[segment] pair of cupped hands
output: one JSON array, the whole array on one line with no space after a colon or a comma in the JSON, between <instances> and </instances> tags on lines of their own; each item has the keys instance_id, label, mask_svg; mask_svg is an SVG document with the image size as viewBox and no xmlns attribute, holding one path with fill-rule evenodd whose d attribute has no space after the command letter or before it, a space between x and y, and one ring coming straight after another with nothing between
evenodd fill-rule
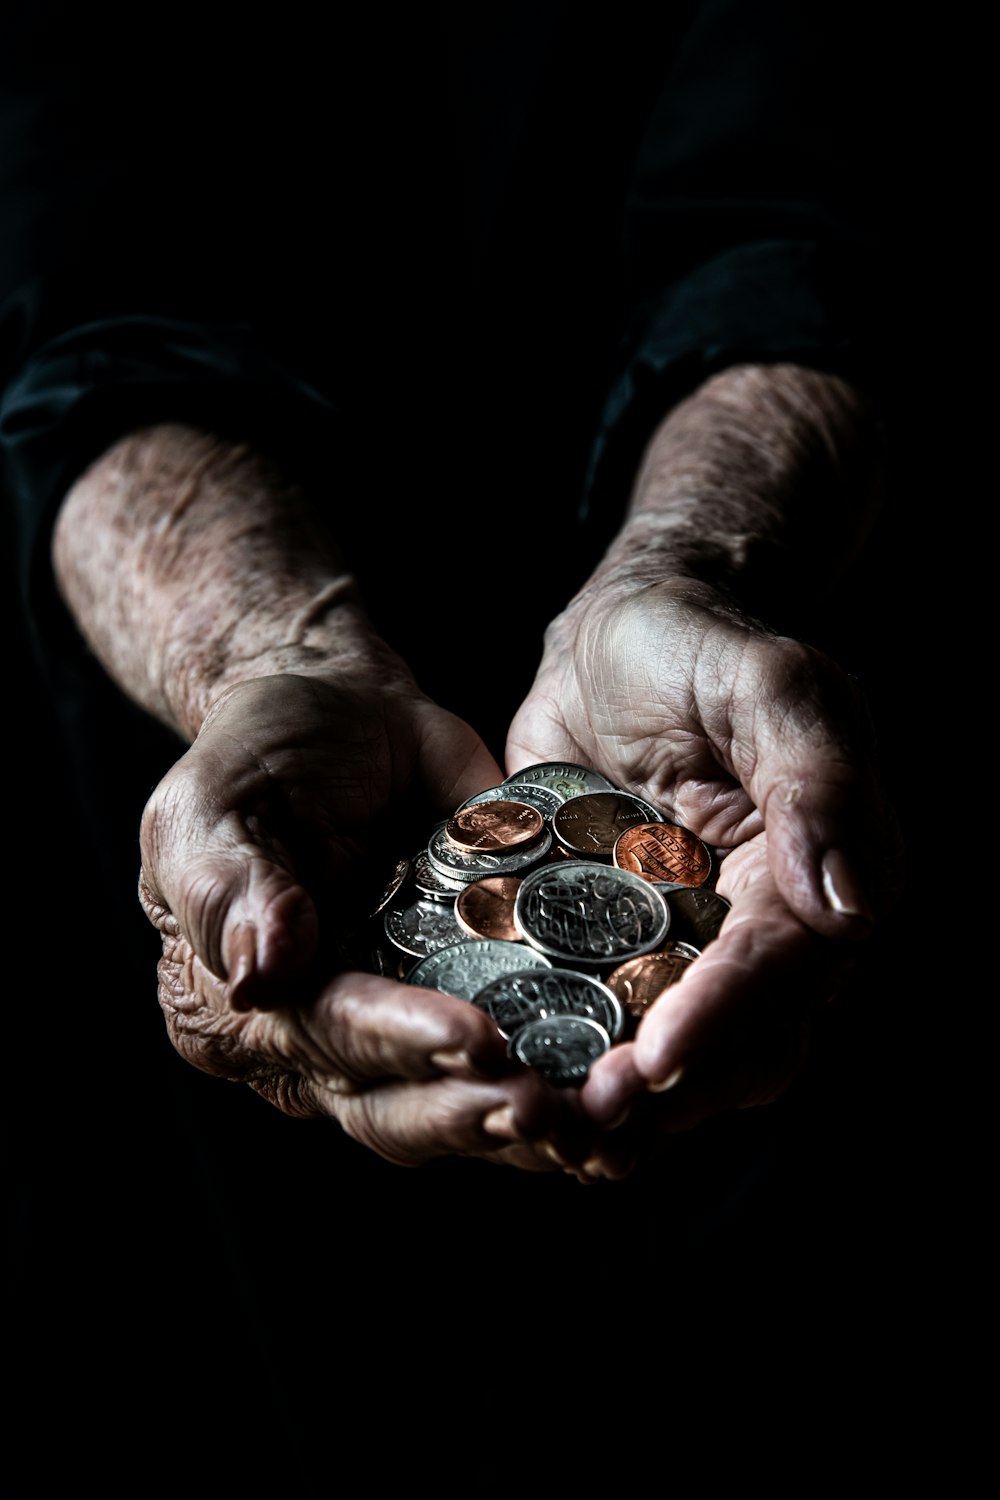
<instances>
[{"instance_id":1,"label":"pair of cupped hands","mask_svg":"<svg viewBox=\"0 0 1000 1500\"><path fill-rule=\"evenodd\" d=\"M572 1173L582 1181L622 1177L660 1158L672 1138L720 1113L774 1102L801 1071L828 1003L862 956L898 893L902 860L896 820L882 788L870 715L855 681L820 651L736 616L710 590L662 584L584 593L549 626L537 676L510 725L502 767L472 726L425 696L402 661L380 644L357 668L252 677L219 695L194 741L151 796L142 820L140 898L163 940L158 992L173 1046L196 1068L247 1085L290 1116L332 1118L352 1138L394 1164L414 1166L444 1156L483 1158L525 1170ZM716 889L732 904L718 936L646 1012L634 1036L596 1060L582 1088L557 1088L513 1058L490 1016L462 999L339 964L336 924L377 877L375 853L399 855L429 822L527 765L546 761L583 763L674 816L724 855Z\"/></svg>"}]
</instances>

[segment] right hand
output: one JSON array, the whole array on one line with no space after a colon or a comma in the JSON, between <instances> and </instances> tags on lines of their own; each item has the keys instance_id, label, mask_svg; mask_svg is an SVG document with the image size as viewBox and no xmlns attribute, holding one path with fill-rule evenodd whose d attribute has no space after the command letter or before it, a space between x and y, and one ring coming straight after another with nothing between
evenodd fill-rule
<instances>
[{"instance_id":1,"label":"right hand","mask_svg":"<svg viewBox=\"0 0 1000 1500\"><path fill-rule=\"evenodd\" d=\"M414 684L286 674L250 680L226 691L210 711L196 739L155 790L142 817L140 898L163 940L158 991L171 1041L179 1053L201 1071L245 1083L289 1116L333 1116L349 1135L391 1162L410 1166L444 1155L476 1155L531 1170L556 1170L587 1155L590 1134L571 1091L556 1091L533 1071L507 1058L504 1041L488 1015L461 999L346 967L332 935L380 893L379 881L428 826L475 792L503 779L500 767L472 728L423 696ZM380 871L372 851L390 855Z\"/></svg>"}]
</instances>

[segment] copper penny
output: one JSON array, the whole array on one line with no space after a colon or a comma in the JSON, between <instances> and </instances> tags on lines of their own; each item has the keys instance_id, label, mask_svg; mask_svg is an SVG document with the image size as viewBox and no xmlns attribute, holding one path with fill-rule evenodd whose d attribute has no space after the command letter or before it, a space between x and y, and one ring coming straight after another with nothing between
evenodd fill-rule
<instances>
[{"instance_id":1,"label":"copper penny","mask_svg":"<svg viewBox=\"0 0 1000 1500\"><path fill-rule=\"evenodd\" d=\"M456 846L465 851L497 851L530 844L540 836L545 826L544 816L539 809L519 801L498 799L469 804L459 809L445 824L446 837Z\"/></svg>"},{"instance_id":2,"label":"copper penny","mask_svg":"<svg viewBox=\"0 0 1000 1500\"><path fill-rule=\"evenodd\" d=\"M623 832L634 826L647 823L656 809L627 793L616 791L599 791L582 794L567 801L553 813L551 821L553 832L565 847L586 858L610 858L616 842Z\"/></svg>"},{"instance_id":3,"label":"copper penny","mask_svg":"<svg viewBox=\"0 0 1000 1500\"><path fill-rule=\"evenodd\" d=\"M627 829L618 837L613 850L613 862L617 867L629 870L652 882L678 883L690 887L702 886L712 871L711 853L707 845L691 831L680 825L664 823L643 823Z\"/></svg>"},{"instance_id":4,"label":"copper penny","mask_svg":"<svg viewBox=\"0 0 1000 1500\"><path fill-rule=\"evenodd\" d=\"M635 1020L639 1020L663 991L678 980L698 955L698 950L684 943L668 943L663 949L628 960L617 967L604 982L618 997L626 1013Z\"/></svg>"},{"instance_id":5,"label":"copper penny","mask_svg":"<svg viewBox=\"0 0 1000 1500\"><path fill-rule=\"evenodd\" d=\"M479 879L465 886L456 900L455 913L459 926L476 938L522 942L521 934L514 922L513 914L516 895L522 878L513 876L497 876Z\"/></svg>"}]
</instances>

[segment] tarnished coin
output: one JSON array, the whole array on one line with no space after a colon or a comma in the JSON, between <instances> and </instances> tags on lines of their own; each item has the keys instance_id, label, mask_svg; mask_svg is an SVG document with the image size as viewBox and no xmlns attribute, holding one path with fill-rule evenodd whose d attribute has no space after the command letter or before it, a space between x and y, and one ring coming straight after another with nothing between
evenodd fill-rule
<instances>
[{"instance_id":1,"label":"tarnished coin","mask_svg":"<svg viewBox=\"0 0 1000 1500\"><path fill-rule=\"evenodd\" d=\"M672 918L664 896L648 881L629 871L591 861L567 860L546 865L525 875L515 901L514 920L525 941L556 961L572 966L611 967L662 945Z\"/></svg>"},{"instance_id":2,"label":"tarnished coin","mask_svg":"<svg viewBox=\"0 0 1000 1500\"><path fill-rule=\"evenodd\" d=\"M617 840L624 831L637 825L644 825L658 816L651 805L627 793L619 791L586 792L566 801L552 816L551 825L556 838L566 847L581 857L594 859L603 858L610 859Z\"/></svg>"},{"instance_id":3,"label":"tarnished coin","mask_svg":"<svg viewBox=\"0 0 1000 1500\"><path fill-rule=\"evenodd\" d=\"M514 799L535 807L547 818L561 805L564 799L555 792L539 783L523 783L515 781L501 784L484 790L460 805L456 812L460 812L465 808L484 801L503 799Z\"/></svg>"},{"instance_id":4,"label":"tarnished coin","mask_svg":"<svg viewBox=\"0 0 1000 1500\"><path fill-rule=\"evenodd\" d=\"M543 762L524 768L506 778L507 782L532 783L540 784L557 793L563 801L586 792L616 789L608 779L592 769L572 763L556 762Z\"/></svg>"},{"instance_id":5,"label":"tarnished coin","mask_svg":"<svg viewBox=\"0 0 1000 1500\"><path fill-rule=\"evenodd\" d=\"M514 904L521 881L519 876L483 877L464 886L455 903L455 915L460 926L473 937L499 939L520 943L521 937L513 918Z\"/></svg>"},{"instance_id":6,"label":"tarnished coin","mask_svg":"<svg viewBox=\"0 0 1000 1500\"><path fill-rule=\"evenodd\" d=\"M624 831L614 845L613 860L617 867L633 871L649 881L678 883L697 888L705 883L712 872L712 859L709 847L691 831L680 825L661 822L640 823Z\"/></svg>"},{"instance_id":7,"label":"tarnished coin","mask_svg":"<svg viewBox=\"0 0 1000 1500\"><path fill-rule=\"evenodd\" d=\"M578 1015L597 1021L613 1041L620 1037L624 1026L624 1012L617 996L602 981L590 975L552 965L548 970L531 969L527 966L495 978L472 997L472 1002L490 1015L503 1035L508 1038L531 1021L554 1015Z\"/></svg>"},{"instance_id":8,"label":"tarnished coin","mask_svg":"<svg viewBox=\"0 0 1000 1500\"><path fill-rule=\"evenodd\" d=\"M620 965L607 977L606 984L619 999L627 1015L637 1022L664 990L677 981L699 955L697 949L687 944L674 942L665 944L662 949L631 959Z\"/></svg>"},{"instance_id":9,"label":"tarnished coin","mask_svg":"<svg viewBox=\"0 0 1000 1500\"><path fill-rule=\"evenodd\" d=\"M518 874L533 867L544 859L552 846L553 836L547 826L535 841L529 845L500 852L484 851L468 851L460 849L449 839L442 826L432 834L427 846L427 856L432 867L441 875L466 883L489 875Z\"/></svg>"},{"instance_id":10,"label":"tarnished coin","mask_svg":"<svg viewBox=\"0 0 1000 1500\"><path fill-rule=\"evenodd\" d=\"M671 937L691 944L701 950L716 938L725 917L731 908L729 902L712 890L688 887L664 892L664 899L671 912Z\"/></svg>"},{"instance_id":11,"label":"tarnished coin","mask_svg":"<svg viewBox=\"0 0 1000 1500\"><path fill-rule=\"evenodd\" d=\"M531 843L541 835L545 826L544 816L537 808L519 801L495 799L470 804L457 811L445 824L446 837L461 850L469 852L505 852Z\"/></svg>"},{"instance_id":12,"label":"tarnished coin","mask_svg":"<svg viewBox=\"0 0 1000 1500\"><path fill-rule=\"evenodd\" d=\"M412 873L412 864L409 858L403 857L397 861L388 880L371 912L372 918L378 915L390 904Z\"/></svg>"},{"instance_id":13,"label":"tarnished coin","mask_svg":"<svg viewBox=\"0 0 1000 1500\"><path fill-rule=\"evenodd\" d=\"M589 1018L571 1015L554 1015L531 1022L520 1029L508 1042L508 1053L542 1074L555 1087L583 1086L593 1062L611 1047L611 1039L599 1024Z\"/></svg>"},{"instance_id":14,"label":"tarnished coin","mask_svg":"<svg viewBox=\"0 0 1000 1500\"><path fill-rule=\"evenodd\" d=\"M523 943L484 939L469 939L438 950L421 959L410 969L406 979L407 984L436 989L468 1001L492 981L503 975L517 971L550 968L552 963L543 955L527 948Z\"/></svg>"},{"instance_id":15,"label":"tarnished coin","mask_svg":"<svg viewBox=\"0 0 1000 1500\"><path fill-rule=\"evenodd\" d=\"M390 908L385 912L384 925L387 936L403 952L420 957L457 942L469 940L468 935L458 925L452 905L429 898L421 897L406 905Z\"/></svg>"}]
</instances>

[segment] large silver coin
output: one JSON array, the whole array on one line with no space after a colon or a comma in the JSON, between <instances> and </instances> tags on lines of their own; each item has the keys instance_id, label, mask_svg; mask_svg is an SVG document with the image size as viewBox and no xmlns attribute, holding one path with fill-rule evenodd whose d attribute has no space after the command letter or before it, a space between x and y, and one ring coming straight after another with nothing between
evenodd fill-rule
<instances>
[{"instance_id":1,"label":"large silver coin","mask_svg":"<svg viewBox=\"0 0 1000 1500\"><path fill-rule=\"evenodd\" d=\"M474 1004L488 1013L504 1036L510 1038L523 1026L532 1021L556 1015L573 1015L586 1017L599 1023L614 1041L621 1036L624 1025L624 1012L620 1001L610 988L591 975L556 966L546 970L533 970L525 966L494 979L471 997Z\"/></svg>"},{"instance_id":2,"label":"large silver coin","mask_svg":"<svg viewBox=\"0 0 1000 1500\"><path fill-rule=\"evenodd\" d=\"M590 768L571 763L557 762L543 762L524 768L506 778L507 782L539 784L553 791L564 801L586 792L616 790L608 779Z\"/></svg>"},{"instance_id":3,"label":"large silver coin","mask_svg":"<svg viewBox=\"0 0 1000 1500\"><path fill-rule=\"evenodd\" d=\"M514 902L514 924L527 943L555 961L572 966L613 967L626 960L657 948L665 937L672 918L665 897L652 884L637 874L594 862L567 860L526 873Z\"/></svg>"},{"instance_id":4,"label":"large silver coin","mask_svg":"<svg viewBox=\"0 0 1000 1500\"><path fill-rule=\"evenodd\" d=\"M538 809L547 819L563 802L563 798L542 784L523 783L513 780L484 790L459 805L457 811L483 801L492 800L508 800L514 798Z\"/></svg>"},{"instance_id":5,"label":"large silver coin","mask_svg":"<svg viewBox=\"0 0 1000 1500\"><path fill-rule=\"evenodd\" d=\"M470 938L432 953L418 961L407 975L407 984L436 989L468 1001L487 985L504 974L532 969L551 968L551 961L542 954L527 948L523 943L506 940Z\"/></svg>"},{"instance_id":6,"label":"large silver coin","mask_svg":"<svg viewBox=\"0 0 1000 1500\"><path fill-rule=\"evenodd\" d=\"M453 905L434 899L421 897L409 904L389 909L384 916L385 933L398 949L408 954L422 957L437 950L470 938L457 923Z\"/></svg>"},{"instance_id":7,"label":"large silver coin","mask_svg":"<svg viewBox=\"0 0 1000 1500\"><path fill-rule=\"evenodd\" d=\"M551 850L553 839L550 829L546 826L539 837L529 846L516 848L504 853L485 851L470 852L458 848L450 842L443 827L437 827L427 844L427 854L430 865L443 877L468 882L488 875L519 874L537 865Z\"/></svg>"},{"instance_id":8,"label":"large silver coin","mask_svg":"<svg viewBox=\"0 0 1000 1500\"><path fill-rule=\"evenodd\" d=\"M538 1071L553 1085L559 1087L582 1086L594 1061L611 1047L611 1040L599 1023L584 1017L569 1015L557 1015L536 1020L521 1028L508 1042L508 1053Z\"/></svg>"}]
</instances>

